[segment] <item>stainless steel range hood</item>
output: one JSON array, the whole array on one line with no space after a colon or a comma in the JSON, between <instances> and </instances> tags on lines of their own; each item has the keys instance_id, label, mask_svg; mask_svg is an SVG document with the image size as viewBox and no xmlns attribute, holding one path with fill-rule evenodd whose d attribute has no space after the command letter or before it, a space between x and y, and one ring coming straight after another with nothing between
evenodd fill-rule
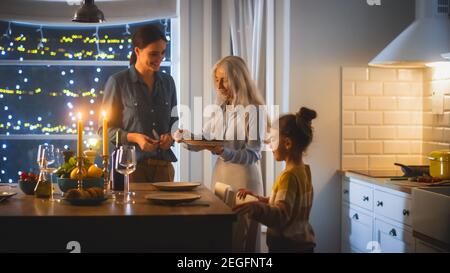
<instances>
[{"instance_id":1,"label":"stainless steel range hood","mask_svg":"<svg viewBox=\"0 0 450 273\"><path fill-rule=\"evenodd\" d=\"M416 20L395 39L369 63L370 66L385 67L420 68L427 66L431 66L442 63L450 63L450 0L416 0Z\"/></svg>"}]
</instances>

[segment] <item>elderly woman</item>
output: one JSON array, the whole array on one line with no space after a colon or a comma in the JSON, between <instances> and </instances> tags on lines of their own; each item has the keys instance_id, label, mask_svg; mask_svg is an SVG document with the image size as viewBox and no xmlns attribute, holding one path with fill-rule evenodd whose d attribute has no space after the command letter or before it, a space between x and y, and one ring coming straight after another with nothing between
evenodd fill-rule
<instances>
[{"instance_id":1,"label":"elderly woman","mask_svg":"<svg viewBox=\"0 0 450 273\"><path fill-rule=\"evenodd\" d=\"M225 140L223 145L212 147L188 147L188 149L196 151L206 149L218 156L213 172L212 183L212 189L218 181L230 185L235 192L245 187L256 193L263 193L262 177L259 162L261 158L262 137L265 131L264 123L260 121L259 106L264 105L264 101L251 78L247 65L242 58L235 56L227 56L216 63L213 69L214 84L217 91L217 103L216 110L203 129L203 138L219 140ZM250 246L244 242L236 251L254 250L254 246ZM245 238L237 239L235 235L235 240L245 240Z\"/></svg>"}]
</instances>

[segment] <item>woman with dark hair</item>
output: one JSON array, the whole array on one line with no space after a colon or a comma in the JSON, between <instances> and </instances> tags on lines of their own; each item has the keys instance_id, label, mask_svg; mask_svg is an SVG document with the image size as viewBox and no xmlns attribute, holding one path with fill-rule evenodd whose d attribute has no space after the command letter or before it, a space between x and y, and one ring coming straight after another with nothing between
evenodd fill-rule
<instances>
[{"instance_id":1,"label":"woman with dark hair","mask_svg":"<svg viewBox=\"0 0 450 273\"><path fill-rule=\"evenodd\" d=\"M174 169L172 162L178 161L171 149L173 142L171 134L171 128L178 119L176 112L171 110L177 106L176 89L173 78L168 74L158 71L165 55L167 44L167 40L160 25L151 24L139 28L132 37L133 50L130 60L130 68L110 76L105 87L102 106L107 112L109 117L108 124L109 140L115 144L116 134L119 133L119 145L135 145L138 164L135 172L130 175L130 182L145 182L174 181ZM103 132L100 127L99 132Z\"/></svg>"},{"instance_id":2,"label":"woman with dark hair","mask_svg":"<svg viewBox=\"0 0 450 273\"><path fill-rule=\"evenodd\" d=\"M271 129L270 138L270 145L276 161L286 161L286 167L274 183L270 197L262 197L246 189L241 189L236 196L243 199L249 194L257 197L258 201L242 204L233 209L240 214L248 214L253 219L267 225L267 244L270 252L313 252L315 245L315 237L313 229L309 222L309 217L313 201L313 188L309 166L304 164L303 155L313 139L313 133L311 122L317 115L314 110L303 107L295 114L281 116Z\"/></svg>"}]
</instances>

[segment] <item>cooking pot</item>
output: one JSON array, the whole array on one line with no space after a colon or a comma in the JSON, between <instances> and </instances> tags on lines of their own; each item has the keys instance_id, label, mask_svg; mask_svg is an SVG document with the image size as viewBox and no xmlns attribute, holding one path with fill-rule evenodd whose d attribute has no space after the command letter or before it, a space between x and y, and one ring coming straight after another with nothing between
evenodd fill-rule
<instances>
[{"instance_id":1,"label":"cooking pot","mask_svg":"<svg viewBox=\"0 0 450 273\"><path fill-rule=\"evenodd\" d=\"M444 180L449 179L450 179L450 150L437 150L439 151L434 151L427 155L430 162L430 175L435 178L439 178Z\"/></svg>"},{"instance_id":2,"label":"cooking pot","mask_svg":"<svg viewBox=\"0 0 450 273\"><path fill-rule=\"evenodd\" d=\"M404 177L415 177L420 176L429 175L429 166L425 165L405 165L398 163L394 163L394 165L400 166L403 173L404 173Z\"/></svg>"}]
</instances>

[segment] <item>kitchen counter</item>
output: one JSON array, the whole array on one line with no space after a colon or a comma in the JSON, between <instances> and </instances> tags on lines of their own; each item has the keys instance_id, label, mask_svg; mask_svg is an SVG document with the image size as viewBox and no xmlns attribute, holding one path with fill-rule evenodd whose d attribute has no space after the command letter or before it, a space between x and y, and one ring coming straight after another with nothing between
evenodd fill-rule
<instances>
[{"instance_id":1,"label":"kitchen counter","mask_svg":"<svg viewBox=\"0 0 450 273\"><path fill-rule=\"evenodd\" d=\"M410 194L412 193L412 188L417 187L425 187L430 185L427 183L423 183L413 182L406 180L391 180L391 176L396 178L401 177L402 173L398 171L386 171L356 170L339 170L338 172L342 175L347 177L352 178L360 179L368 183L374 184L378 186L384 187L399 191Z\"/></svg>"},{"instance_id":2,"label":"kitchen counter","mask_svg":"<svg viewBox=\"0 0 450 273\"><path fill-rule=\"evenodd\" d=\"M82 252L170 252L174 251L181 252L191 251L196 252L213 251L230 252L231 248L232 225L236 217L235 213L219 199L208 189L202 185L192 192L201 195L200 204L209 204L209 206L200 205L190 206L171 206L152 204L143 196L156 189L150 184L132 184L131 190L136 192L135 204L117 205L112 198L97 206L73 206L65 201L53 202L47 200L37 199L33 196L24 195L17 186L11 189L19 193L0 204L0 225L3 231L0 237L0 252L67 252L66 246L69 241L76 241L80 243Z\"/></svg>"}]
</instances>

